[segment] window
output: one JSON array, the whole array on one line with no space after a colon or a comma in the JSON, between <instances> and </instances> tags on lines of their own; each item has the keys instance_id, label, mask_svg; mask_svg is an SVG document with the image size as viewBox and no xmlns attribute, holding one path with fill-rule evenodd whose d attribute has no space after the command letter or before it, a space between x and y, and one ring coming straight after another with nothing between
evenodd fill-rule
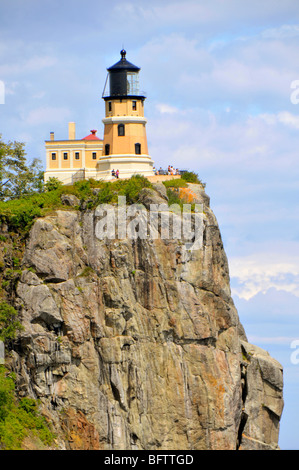
<instances>
[{"instance_id":1,"label":"window","mask_svg":"<svg viewBox=\"0 0 299 470\"><path fill-rule=\"evenodd\" d=\"M64 153L63 156L64 160L67 160L68 158L68 153Z\"/></svg>"},{"instance_id":2,"label":"window","mask_svg":"<svg viewBox=\"0 0 299 470\"><path fill-rule=\"evenodd\" d=\"M110 144L105 144L105 155L109 155L110 153Z\"/></svg>"},{"instance_id":3,"label":"window","mask_svg":"<svg viewBox=\"0 0 299 470\"><path fill-rule=\"evenodd\" d=\"M139 78L138 73L134 72L127 72L127 94L130 95L139 95Z\"/></svg>"},{"instance_id":4,"label":"window","mask_svg":"<svg viewBox=\"0 0 299 470\"><path fill-rule=\"evenodd\" d=\"M132 103L132 110L136 111L137 109L137 102L133 100Z\"/></svg>"},{"instance_id":5,"label":"window","mask_svg":"<svg viewBox=\"0 0 299 470\"><path fill-rule=\"evenodd\" d=\"M80 157L79 152L75 152L75 159L78 160L79 160Z\"/></svg>"},{"instance_id":6,"label":"window","mask_svg":"<svg viewBox=\"0 0 299 470\"><path fill-rule=\"evenodd\" d=\"M92 159L95 160L96 160L96 152L93 152L92 155Z\"/></svg>"},{"instance_id":7,"label":"window","mask_svg":"<svg viewBox=\"0 0 299 470\"><path fill-rule=\"evenodd\" d=\"M119 124L118 127L118 136L124 136L125 134L125 128L124 124Z\"/></svg>"},{"instance_id":8,"label":"window","mask_svg":"<svg viewBox=\"0 0 299 470\"><path fill-rule=\"evenodd\" d=\"M135 154L141 154L141 144L139 143L135 143Z\"/></svg>"},{"instance_id":9,"label":"window","mask_svg":"<svg viewBox=\"0 0 299 470\"><path fill-rule=\"evenodd\" d=\"M56 160L56 153L52 153L52 160Z\"/></svg>"},{"instance_id":10,"label":"window","mask_svg":"<svg viewBox=\"0 0 299 470\"><path fill-rule=\"evenodd\" d=\"M108 103L108 111L111 112L112 110L112 103L110 100Z\"/></svg>"}]
</instances>

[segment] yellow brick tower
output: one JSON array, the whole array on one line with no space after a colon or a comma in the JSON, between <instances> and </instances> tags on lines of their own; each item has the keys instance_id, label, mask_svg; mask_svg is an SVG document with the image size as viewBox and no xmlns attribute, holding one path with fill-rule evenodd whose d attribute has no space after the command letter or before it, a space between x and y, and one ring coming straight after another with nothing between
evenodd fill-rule
<instances>
[{"instance_id":1,"label":"yellow brick tower","mask_svg":"<svg viewBox=\"0 0 299 470\"><path fill-rule=\"evenodd\" d=\"M144 104L145 98L144 93L139 90L139 74L140 68L129 62L126 58L126 50L121 50L121 60L108 69L108 74L103 94L103 98L105 102L105 118L103 119L104 129L103 154L97 165L98 177L105 179L111 177L112 170L119 170L119 178L131 177L134 174L141 174L145 176L153 176L153 161L148 153L148 149L146 133L146 125L147 121L144 115Z\"/></svg>"}]
</instances>

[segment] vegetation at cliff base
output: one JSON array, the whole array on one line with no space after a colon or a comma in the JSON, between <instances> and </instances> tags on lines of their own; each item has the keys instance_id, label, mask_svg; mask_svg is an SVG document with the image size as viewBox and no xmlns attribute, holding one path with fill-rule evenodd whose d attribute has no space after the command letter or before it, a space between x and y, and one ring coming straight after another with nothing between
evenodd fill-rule
<instances>
[{"instance_id":1,"label":"vegetation at cliff base","mask_svg":"<svg viewBox=\"0 0 299 470\"><path fill-rule=\"evenodd\" d=\"M15 396L15 386L14 375L7 370L4 365L0 365L0 449L5 450L21 450L24 439L28 436L32 439L38 439L44 446L48 446L52 444L54 440L54 436L49 428L45 419L38 411L38 402L33 399L25 397L18 401Z\"/></svg>"}]
</instances>

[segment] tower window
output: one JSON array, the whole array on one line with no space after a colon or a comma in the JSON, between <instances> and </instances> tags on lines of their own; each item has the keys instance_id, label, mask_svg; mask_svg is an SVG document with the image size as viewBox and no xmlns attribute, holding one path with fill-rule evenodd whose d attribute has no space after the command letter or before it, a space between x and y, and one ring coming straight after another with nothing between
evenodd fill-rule
<instances>
[{"instance_id":1,"label":"tower window","mask_svg":"<svg viewBox=\"0 0 299 470\"><path fill-rule=\"evenodd\" d=\"M93 152L92 155L92 159L95 160L96 160L96 152Z\"/></svg>"},{"instance_id":2,"label":"tower window","mask_svg":"<svg viewBox=\"0 0 299 470\"><path fill-rule=\"evenodd\" d=\"M134 99L132 102L132 110L136 111L137 109L137 103Z\"/></svg>"},{"instance_id":3,"label":"tower window","mask_svg":"<svg viewBox=\"0 0 299 470\"><path fill-rule=\"evenodd\" d=\"M67 160L68 158L68 153L64 153L63 156L64 160Z\"/></svg>"},{"instance_id":4,"label":"tower window","mask_svg":"<svg viewBox=\"0 0 299 470\"><path fill-rule=\"evenodd\" d=\"M108 103L108 111L111 112L112 110L112 103L110 100Z\"/></svg>"},{"instance_id":5,"label":"tower window","mask_svg":"<svg viewBox=\"0 0 299 470\"><path fill-rule=\"evenodd\" d=\"M110 144L105 144L105 155L109 155L110 153Z\"/></svg>"},{"instance_id":6,"label":"tower window","mask_svg":"<svg viewBox=\"0 0 299 470\"><path fill-rule=\"evenodd\" d=\"M56 153L52 153L52 160L56 160Z\"/></svg>"},{"instance_id":7,"label":"tower window","mask_svg":"<svg viewBox=\"0 0 299 470\"><path fill-rule=\"evenodd\" d=\"M125 128L124 124L119 124L118 127L118 136L125 136Z\"/></svg>"},{"instance_id":8,"label":"tower window","mask_svg":"<svg viewBox=\"0 0 299 470\"><path fill-rule=\"evenodd\" d=\"M141 154L141 144L139 143L135 143L135 154Z\"/></svg>"},{"instance_id":9,"label":"tower window","mask_svg":"<svg viewBox=\"0 0 299 470\"><path fill-rule=\"evenodd\" d=\"M75 159L78 160L79 160L80 157L79 152L75 152Z\"/></svg>"}]
</instances>

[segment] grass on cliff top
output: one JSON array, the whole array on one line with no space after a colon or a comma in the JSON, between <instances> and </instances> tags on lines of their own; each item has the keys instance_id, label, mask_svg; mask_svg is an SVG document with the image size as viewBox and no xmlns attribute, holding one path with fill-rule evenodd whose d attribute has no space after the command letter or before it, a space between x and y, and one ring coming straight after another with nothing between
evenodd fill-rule
<instances>
[{"instance_id":1,"label":"grass on cliff top","mask_svg":"<svg viewBox=\"0 0 299 470\"><path fill-rule=\"evenodd\" d=\"M136 175L126 180L117 180L112 182L96 181L92 179L78 182L71 185L63 185L57 181L52 181L47 190L41 193L35 193L28 197L6 201L0 201L0 223L7 223L10 231L22 232L28 232L34 220L39 217L49 214L52 210L63 209L67 208L61 201L61 194L75 195L81 202L86 202L86 208L92 208L102 203L116 203L119 195L126 196L126 200L129 205L137 202L138 195L141 189L145 187L153 187L148 179L140 175ZM100 191L93 191L98 188ZM69 211L72 208L68 207Z\"/></svg>"},{"instance_id":2,"label":"grass on cliff top","mask_svg":"<svg viewBox=\"0 0 299 470\"><path fill-rule=\"evenodd\" d=\"M207 185L201 181L201 180L195 172L191 172L187 171L182 174L181 178L164 181L163 183L166 187L167 188L171 188L188 187L187 183L191 183L198 184L202 185L203 188Z\"/></svg>"},{"instance_id":3,"label":"grass on cliff top","mask_svg":"<svg viewBox=\"0 0 299 470\"><path fill-rule=\"evenodd\" d=\"M34 193L31 195L23 198L6 201L0 201L0 223L7 223L9 231L22 232L27 233L33 222L37 217L45 216L54 210L67 208L61 201L61 194L67 194L76 196L80 201L81 208L85 202L84 208L91 209L99 204L108 203L117 203L119 196L125 196L127 204L135 204L138 200L138 195L141 190L146 187L152 188L152 184L148 179L141 175L134 175L130 179L118 180L109 182L101 181L97 181L92 179L77 182L71 185L64 185L54 178L45 185L45 191L40 193ZM199 184L205 186L194 172L185 172L180 179L175 179L163 182L168 190L172 188L186 187L188 182ZM175 196L168 191L170 199L169 203L179 202ZM80 206L74 208L79 210ZM68 206L68 211L72 208Z\"/></svg>"}]
</instances>

